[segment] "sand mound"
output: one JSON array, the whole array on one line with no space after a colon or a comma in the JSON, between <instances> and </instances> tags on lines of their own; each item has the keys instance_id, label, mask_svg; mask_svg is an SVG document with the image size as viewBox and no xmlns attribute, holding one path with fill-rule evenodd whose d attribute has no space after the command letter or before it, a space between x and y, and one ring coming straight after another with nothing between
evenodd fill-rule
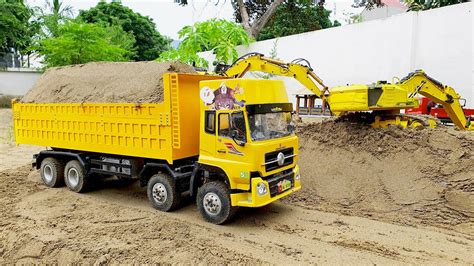
<instances>
[{"instance_id":1,"label":"sand mound","mask_svg":"<svg viewBox=\"0 0 474 266\"><path fill-rule=\"evenodd\" d=\"M439 226L455 226L460 231L473 233L474 211L474 152L472 148L474 143L474 134L455 130L451 128L440 128L433 130L410 130L394 127L386 129L373 129L367 125L351 119L339 118L311 124L301 124L297 130L300 137L300 163L303 187L301 193L297 193L288 200L304 207L338 212L351 215L367 216L401 223L416 224L427 224Z\"/></svg>"},{"instance_id":2,"label":"sand mound","mask_svg":"<svg viewBox=\"0 0 474 266\"><path fill-rule=\"evenodd\" d=\"M63 67L51 68L43 74L30 91L23 97L22 102L33 103L58 103L73 102L77 103L90 102L103 102L118 103L123 102L146 103L154 103L163 101L163 86L162 75L167 72L190 73L195 73L194 68L188 65L177 62L150 62L99 62Z\"/></svg>"}]
</instances>

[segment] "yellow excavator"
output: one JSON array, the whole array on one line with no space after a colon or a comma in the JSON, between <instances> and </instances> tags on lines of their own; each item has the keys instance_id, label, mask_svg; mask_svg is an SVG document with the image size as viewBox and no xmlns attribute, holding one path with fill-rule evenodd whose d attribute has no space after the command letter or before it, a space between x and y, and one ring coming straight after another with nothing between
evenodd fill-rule
<instances>
[{"instance_id":1,"label":"yellow excavator","mask_svg":"<svg viewBox=\"0 0 474 266\"><path fill-rule=\"evenodd\" d=\"M414 115L406 115L400 114L400 109L415 108L419 106L417 95L422 95L430 99L434 102L442 105L454 124L461 130L474 130L474 124L470 116L466 117L462 106L459 101L461 97L452 87L444 85L438 81L430 77L421 69L411 73L401 80L394 79L393 83L380 82L370 85L355 85L335 87L331 89L328 101L332 111L340 113L359 111L372 111L376 117L372 127L386 127L390 125L399 125L414 128L421 126L436 127L436 121L433 117Z\"/></svg>"},{"instance_id":2,"label":"yellow excavator","mask_svg":"<svg viewBox=\"0 0 474 266\"><path fill-rule=\"evenodd\" d=\"M294 78L311 91L323 101L323 107L326 103L333 114L338 115L350 112L366 112L371 111L374 115L374 121L371 125L375 128L383 128L394 124L405 128L428 127L435 127L437 123L436 119L428 116L410 115L401 114L400 109L415 108L419 106L417 95L422 95L443 106L453 123L461 130L474 130L474 121L471 121L471 117L466 117L462 106L459 101L461 96L452 88L444 85L429 76L422 70L418 70L401 79L394 78L393 83L379 82L369 85L358 84L346 86L340 86L329 89L316 74L308 61L301 58L288 63L264 56L258 53L250 53L241 57L230 66L220 66L218 72L222 75L237 78L243 77L246 73L254 71L268 73L274 75Z\"/></svg>"}]
</instances>

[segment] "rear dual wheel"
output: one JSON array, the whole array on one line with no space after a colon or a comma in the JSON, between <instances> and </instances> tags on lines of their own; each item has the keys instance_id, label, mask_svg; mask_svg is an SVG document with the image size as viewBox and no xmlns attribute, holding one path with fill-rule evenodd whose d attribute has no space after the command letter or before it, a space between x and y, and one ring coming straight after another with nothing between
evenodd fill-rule
<instances>
[{"instance_id":1,"label":"rear dual wheel","mask_svg":"<svg viewBox=\"0 0 474 266\"><path fill-rule=\"evenodd\" d=\"M43 182L47 187L59 187L64 185L64 166L62 162L55 158L49 157L43 160L41 164L40 171L40 175Z\"/></svg>"},{"instance_id":2,"label":"rear dual wheel","mask_svg":"<svg viewBox=\"0 0 474 266\"><path fill-rule=\"evenodd\" d=\"M77 160L72 160L68 162L64 168L64 179L66 184L69 189L75 192L79 193L84 192L89 188L89 184L88 180L86 176L85 170L81 163Z\"/></svg>"},{"instance_id":3,"label":"rear dual wheel","mask_svg":"<svg viewBox=\"0 0 474 266\"><path fill-rule=\"evenodd\" d=\"M40 171L40 175L42 180L45 185L52 188L59 187L63 186L65 182L67 187L71 190L75 192L83 192L87 190L89 183L86 177L85 170L81 163L77 160L71 160L64 166L63 162L57 159L52 157L48 157L43 160L41 164Z\"/></svg>"}]
</instances>

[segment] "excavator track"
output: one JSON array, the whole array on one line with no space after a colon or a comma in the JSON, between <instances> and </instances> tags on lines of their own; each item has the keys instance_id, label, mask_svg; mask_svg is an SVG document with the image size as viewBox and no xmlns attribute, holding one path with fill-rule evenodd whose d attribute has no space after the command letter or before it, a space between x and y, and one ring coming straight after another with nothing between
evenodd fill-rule
<instances>
[{"instance_id":1,"label":"excavator track","mask_svg":"<svg viewBox=\"0 0 474 266\"><path fill-rule=\"evenodd\" d=\"M405 128L435 128L442 124L441 123L440 120L436 118L429 115L420 115L398 114L376 114L374 122L370 125L374 128L386 128L390 126L399 126Z\"/></svg>"},{"instance_id":2,"label":"excavator track","mask_svg":"<svg viewBox=\"0 0 474 266\"><path fill-rule=\"evenodd\" d=\"M409 127L413 128L417 128L416 123L420 123L423 127L428 127L433 128L437 127L442 124L440 120L432 116L428 115L416 115L400 114L400 116L406 118L410 121L409 123Z\"/></svg>"}]
</instances>

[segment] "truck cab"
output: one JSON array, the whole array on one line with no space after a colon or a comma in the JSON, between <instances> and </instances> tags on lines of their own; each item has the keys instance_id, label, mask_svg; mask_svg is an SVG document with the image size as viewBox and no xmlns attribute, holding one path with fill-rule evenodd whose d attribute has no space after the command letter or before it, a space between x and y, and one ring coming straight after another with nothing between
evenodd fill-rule
<instances>
[{"instance_id":1,"label":"truck cab","mask_svg":"<svg viewBox=\"0 0 474 266\"><path fill-rule=\"evenodd\" d=\"M200 87L201 109L199 158L198 163L201 170L197 200L198 207L205 219L214 222L227 219L221 215L218 211L231 214L236 207L260 207L286 196L300 189L300 176L297 164L298 156L298 139L294 132L295 127L292 123L293 106L288 100L283 81L277 80L243 79L225 79L219 80L200 81ZM206 184L219 182L224 191L217 193L215 187L207 188ZM229 211L223 209L228 199Z\"/></svg>"}]
</instances>

